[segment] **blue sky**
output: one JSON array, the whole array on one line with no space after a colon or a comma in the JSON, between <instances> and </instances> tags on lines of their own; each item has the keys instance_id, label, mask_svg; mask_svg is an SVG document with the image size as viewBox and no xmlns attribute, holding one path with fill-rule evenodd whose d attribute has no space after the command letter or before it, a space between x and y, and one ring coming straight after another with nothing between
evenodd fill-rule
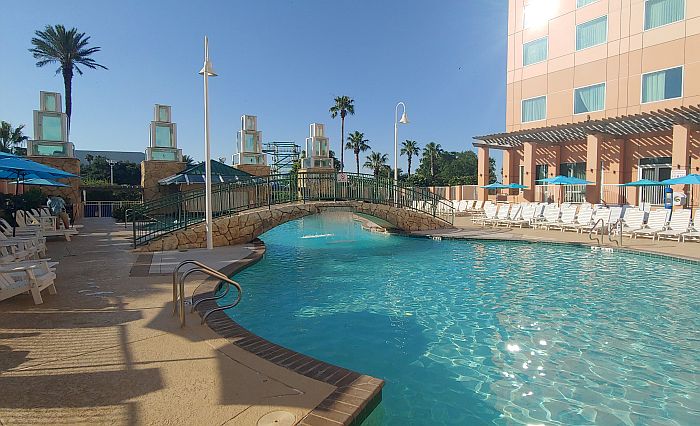
<instances>
[{"instance_id":1,"label":"blue sky","mask_svg":"<svg viewBox=\"0 0 700 426\"><path fill-rule=\"evenodd\" d=\"M62 76L54 74L55 67L38 68L28 50L34 30L60 23L89 34L92 44L103 48L94 58L110 70L92 70L74 78L71 138L78 149L143 151L148 143L148 129L154 103L173 105L173 119L178 125L178 142L184 153L203 159L203 79L197 73L202 64L204 34L210 37L210 55L218 77L210 81L212 157L229 156L235 152L235 136L242 114L257 115L264 141L293 140L302 146L311 122L325 123L333 151L339 151L340 121L331 119L328 111L336 95L347 95L355 99L356 115L346 119L346 131L362 130L374 150L389 153L392 164L394 107L399 100L406 103L411 124L400 127L399 140L415 139L421 146L433 140L449 150L473 149L471 143L473 135L503 131L505 119L507 0L358 0L342 2L324 0L194 1L135 1L102 2L79 0L64 2L28 0L7 2L3 7L5 21L15 24L0 26L0 49L4 61L0 71L0 120L26 125L31 136L32 111L38 108L40 90L63 92ZM400 167L406 168L405 158L400 158Z\"/></svg>"}]
</instances>

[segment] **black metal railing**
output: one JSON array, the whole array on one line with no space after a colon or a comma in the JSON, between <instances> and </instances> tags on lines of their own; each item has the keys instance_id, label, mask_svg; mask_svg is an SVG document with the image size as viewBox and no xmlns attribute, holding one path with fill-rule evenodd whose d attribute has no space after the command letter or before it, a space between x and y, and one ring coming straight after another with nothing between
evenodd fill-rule
<instances>
[{"instance_id":1,"label":"black metal railing","mask_svg":"<svg viewBox=\"0 0 700 426\"><path fill-rule=\"evenodd\" d=\"M238 182L215 184L212 189L212 209L214 218L231 215L248 210L286 203L301 203L315 201L361 201L398 207L422 212L451 224L454 220L454 209L451 202L422 188L407 187L401 184L397 185L390 179L368 175L328 173L293 173L250 178ZM155 238L193 225L204 221L205 213L205 190L200 189L173 194L135 207L130 215L133 225L133 240L134 246L142 245Z\"/></svg>"}]
</instances>

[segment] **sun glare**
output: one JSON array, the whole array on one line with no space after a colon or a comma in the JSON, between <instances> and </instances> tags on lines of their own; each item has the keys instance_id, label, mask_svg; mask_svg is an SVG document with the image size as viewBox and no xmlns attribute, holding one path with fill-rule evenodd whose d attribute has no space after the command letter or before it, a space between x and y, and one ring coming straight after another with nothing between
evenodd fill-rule
<instances>
[{"instance_id":1,"label":"sun glare","mask_svg":"<svg viewBox=\"0 0 700 426\"><path fill-rule=\"evenodd\" d=\"M525 7L524 14L524 28L537 28L546 25L553 16L558 6L559 0L530 0Z\"/></svg>"}]
</instances>

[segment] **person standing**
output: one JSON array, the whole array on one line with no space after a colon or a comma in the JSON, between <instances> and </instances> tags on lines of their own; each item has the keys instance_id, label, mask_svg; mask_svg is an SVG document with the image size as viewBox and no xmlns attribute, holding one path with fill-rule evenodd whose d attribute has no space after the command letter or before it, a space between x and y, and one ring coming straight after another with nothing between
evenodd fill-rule
<instances>
[{"instance_id":1,"label":"person standing","mask_svg":"<svg viewBox=\"0 0 700 426\"><path fill-rule=\"evenodd\" d=\"M63 224L65 229L70 229L70 223L68 215L66 211L66 204L62 197L58 196L49 196L47 203L47 205L52 215L56 216L61 220ZM56 223L56 229L60 228L58 221Z\"/></svg>"}]
</instances>

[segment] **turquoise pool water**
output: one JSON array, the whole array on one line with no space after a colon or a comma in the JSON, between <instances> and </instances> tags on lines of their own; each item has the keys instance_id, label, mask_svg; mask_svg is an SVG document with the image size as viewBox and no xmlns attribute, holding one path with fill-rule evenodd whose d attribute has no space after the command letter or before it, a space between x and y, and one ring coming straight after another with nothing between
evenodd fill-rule
<instances>
[{"instance_id":1,"label":"turquoise pool water","mask_svg":"<svg viewBox=\"0 0 700 426\"><path fill-rule=\"evenodd\" d=\"M268 248L264 259L235 277L246 289L243 302L228 314L244 326L269 340L316 358L386 380L382 403L364 424L446 424L465 425L496 424L644 424L687 425L700 423L700 267L630 254L592 252L589 248L501 242L436 241L368 233L345 215L310 216L275 228L261 237Z\"/></svg>"}]
</instances>

